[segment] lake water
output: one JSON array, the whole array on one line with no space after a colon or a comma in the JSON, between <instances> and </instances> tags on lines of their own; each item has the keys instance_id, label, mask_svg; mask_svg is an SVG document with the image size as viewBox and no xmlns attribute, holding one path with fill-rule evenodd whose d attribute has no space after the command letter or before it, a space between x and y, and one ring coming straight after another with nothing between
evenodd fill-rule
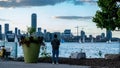
<instances>
[{"instance_id":1,"label":"lake water","mask_svg":"<svg viewBox=\"0 0 120 68\"><path fill-rule=\"evenodd\" d=\"M99 53L100 50L102 52L102 56L103 58L105 54L118 54L119 52L119 48L120 44L117 42L113 42L109 43L61 43L60 48L60 55L58 56L63 57L69 57L72 52L80 52L82 48L82 52L85 52L88 59L89 58L99 58L100 57L98 53ZM18 45L17 46L17 50L15 45L17 44L10 42L6 42L5 45L6 47L10 47L12 51L11 56L13 56L14 57L16 53L16 49L17 51L17 55L18 57L23 56L23 54L22 47ZM51 53L52 50L51 45L50 43L46 43L47 48L46 52L47 50L47 53ZM5 43L1 42L0 43L2 45Z\"/></svg>"}]
</instances>

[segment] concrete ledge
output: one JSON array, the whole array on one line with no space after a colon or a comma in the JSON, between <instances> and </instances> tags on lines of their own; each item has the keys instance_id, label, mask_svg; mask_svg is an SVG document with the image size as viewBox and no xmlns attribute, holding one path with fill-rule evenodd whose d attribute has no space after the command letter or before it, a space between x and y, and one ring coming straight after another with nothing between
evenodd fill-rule
<instances>
[{"instance_id":1,"label":"concrete ledge","mask_svg":"<svg viewBox=\"0 0 120 68\"><path fill-rule=\"evenodd\" d=\"M105 54L105 59L109 59L116 60L120 60L120 54Z\"/></svg>"}]
</instances>

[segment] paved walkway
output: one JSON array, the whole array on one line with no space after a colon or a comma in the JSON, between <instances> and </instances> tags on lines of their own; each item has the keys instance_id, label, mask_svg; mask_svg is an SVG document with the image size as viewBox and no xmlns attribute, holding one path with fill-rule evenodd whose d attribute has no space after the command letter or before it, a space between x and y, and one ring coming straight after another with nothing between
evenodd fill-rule
<instances>
[{"instance_id":1,"label":"paved walkway","mask_svg":"<svg viewBox=\"0 0 120 68\"><path fill-rule=\"evenodd\" d=\"M26 63L22 62L8 61L2 61L4 62L0 61L0 68L90 68L90 66L83 66L73 65L61 64L57 64L43 63Z\"/></svg>"}]
</instances>

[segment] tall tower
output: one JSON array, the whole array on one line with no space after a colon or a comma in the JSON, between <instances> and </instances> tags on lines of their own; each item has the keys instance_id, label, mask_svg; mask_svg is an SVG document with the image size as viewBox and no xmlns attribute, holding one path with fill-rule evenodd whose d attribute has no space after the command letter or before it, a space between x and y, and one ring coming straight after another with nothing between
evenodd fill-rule
<instances>
[{"instance_id":1,"label":"tall tower","mask_svg":"<svg viewBox=\"0 0 120 68\"><path fill-rule=\"evenodd\" d=\"M31 27L36 29L35 30L36 32L37 24L37 16L34 12L31 17Z\"/></svg>"},{"instance_id":2,"label":"tall tower","mask_svg":"<svg viewBox=\"0 0 120 68\"><path fill-rule=\"evenodd\" d=\"M19 34L18 33L18 29L19 28L15 27L15 35Z\"/></svg>"},{"instance_id":3,"label":"tall tower","mask_svg":"<svg viewBox=\"0 0 120 68\"><path fill-rule=\"evenodd\" d=\"M111 41L112 37L112 33L111 30L107 30L106 33L106 35L107 41Z\"/></svg>"},{"instance_id":4,"label":"tall tower","mask_svg":"<svg viewBox=\"0 0 120 68\"><path fill-rule=\"evenodd\" d=\"M2 40L2 26L0 24L0 40Z\"/></svg>"},{"instance_id":5,"label":"tall tower","mask_svg":"<svg viewBox=\"0 0 120 68\"><path fill-rule=\"evenodd\" d=\"M82 29L81 32L81 42L83 42L84 44L85 40L85 33Z\"/></svg>"},{"instance_id":6,"label":"tall tower","mask_svg":"<svg viewBox=\"0 0 120 68\"><path fill-rule=\"evenodd\" d=\"M39 34L41 32L41 28L39 26L38 30Z\"/></svg>"},{"instance_id":7,"label":"tall tower","mask_svg":"<svg viewBox=\"0 0 120 68\"><path fill-rule=\"evenodd\" d=\"M0 24L0 34L2 34L2 26Z\"/></svg>"},{"instance_id":8,"label":"tall tower","mask_svg":"<svg viewBox=\"0 0 120 68\"><path fill-rule=\"evenodd\" d=\"M5 24L5 29L4 27L5 31L4 33L5 33L6 35L9 30L9 24Z\"/></svg>"},{"instance_id":9,"label":"tall tower","mask_svg":"<svg viewBox=\"0 0 120 68\"><path fill-rule=\"evenodd\" d=\"M18 31L18 35L21 35L21 32L19 28Z\"/></svg>"}]
</instances>

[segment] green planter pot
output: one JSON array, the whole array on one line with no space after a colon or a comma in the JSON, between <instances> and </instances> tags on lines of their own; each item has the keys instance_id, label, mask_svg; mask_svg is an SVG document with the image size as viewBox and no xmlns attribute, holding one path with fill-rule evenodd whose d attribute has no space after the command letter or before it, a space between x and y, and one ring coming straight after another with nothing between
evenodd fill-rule
<instances>
[{"instance_id":1,"label":"green planter pot","mask_svg":"<svg viewBox=\"0 0 120 68\"><path fill-rule=\"evenodd\" d=\"M34 43L30 43L29 47L25 44L22 45L24 56L24 62L27 63L36 63L38 59L39 55L40 48L40 44Z\"/></svg>"}]
</instances>

